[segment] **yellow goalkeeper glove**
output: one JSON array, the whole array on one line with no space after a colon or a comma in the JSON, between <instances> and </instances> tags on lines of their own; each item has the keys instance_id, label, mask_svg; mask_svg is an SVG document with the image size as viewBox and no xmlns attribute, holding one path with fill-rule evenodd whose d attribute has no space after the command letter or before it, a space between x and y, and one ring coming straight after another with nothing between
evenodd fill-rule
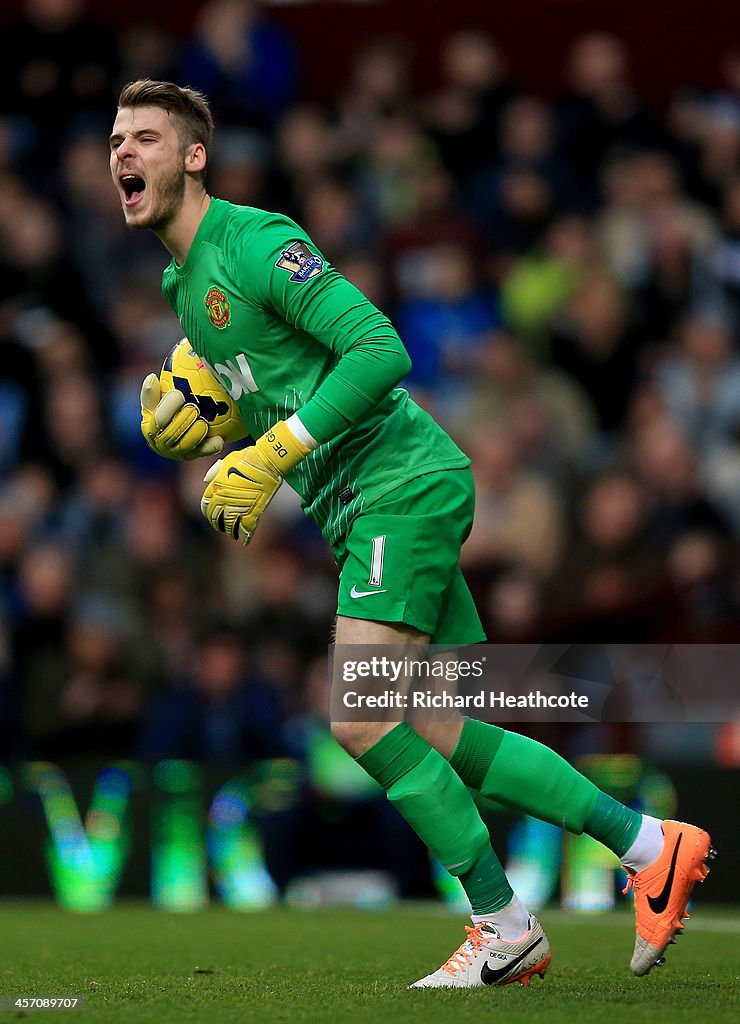
<instances>
[{"instance_id":1,"label":"yellow goalkeeper glove","mask_svg":"<svg viewBox=\"0 0 740 1024\"><path fill-rule=\"evenodd\" d=\"M194 404L185 402L185 396L179 390L171 390L162 395L158 376L151 372L144 380L141 390L141 431L148 445L161 456L178 461L189 460L199 457L216 455L225 447L223 438L216 436L208 437L208 424Z\"/></svg>"},{"instance_id":2,"label":"yellow goalkeeper glove","mask_svg":"<svg viewBox=\"0 0 740 1024\"><path fill-rule=\"evenodd\" d=\"M284 478L311 450L296 437L284 421L279 421L250 447L230 454L221 459L210 468L204 479L207 485L201 501L201 510L212 527L247 546L251 539L260 517L279 488Z\"/></svg>"}]
</instances>

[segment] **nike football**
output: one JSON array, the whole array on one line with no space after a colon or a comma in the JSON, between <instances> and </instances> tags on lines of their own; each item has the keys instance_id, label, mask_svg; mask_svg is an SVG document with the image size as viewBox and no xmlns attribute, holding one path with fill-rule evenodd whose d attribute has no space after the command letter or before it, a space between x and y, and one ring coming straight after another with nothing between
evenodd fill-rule
<instances>
[{"instance_id":1,"label":"nike football","mask_svg":"<svg viewBox=\"0 0 740 1024\"><path fill-rule=\"evenodd\" d=\"M206 364L193 349L188 339L184 338L170 350L164 361L160 374L161 394L177 389L185 396L186 402L195 404L209 426L208 436L221 436L227 442L239 440L247 436L248 430L241 418L238 407L225 389L214 376Z\"/></svg>"}]
</instances>

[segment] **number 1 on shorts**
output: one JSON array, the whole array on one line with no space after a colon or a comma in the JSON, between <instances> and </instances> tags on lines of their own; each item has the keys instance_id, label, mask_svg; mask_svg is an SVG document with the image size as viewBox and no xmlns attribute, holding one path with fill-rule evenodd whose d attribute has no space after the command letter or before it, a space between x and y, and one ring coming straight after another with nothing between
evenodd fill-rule
<instances>
[{"instance_id":1,"label":"number 1 on shorts","mask_svg":"<svg viewBox=\"0 0 740 1024\"><path fill-rule=\"evenodd\" d=\"M383 535L372 538L372 545L371 568L368 584L374 586L381 586L382 582L384 553L386 535Z\"/></svg>"}]
</instances>

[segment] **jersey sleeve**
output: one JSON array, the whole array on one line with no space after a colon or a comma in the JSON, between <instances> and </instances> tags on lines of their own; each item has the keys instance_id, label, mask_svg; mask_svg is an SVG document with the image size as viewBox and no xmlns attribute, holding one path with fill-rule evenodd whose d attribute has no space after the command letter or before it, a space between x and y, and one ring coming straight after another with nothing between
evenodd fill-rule
<instances>
[{"instance_id":1,"label":"jersey sleeve","mask_svg":"<svg viewBox=\"0 0 740 1024\"><path fill-rule=\"evenodd\" d=\"M269 225L249 233L237 234L230 248L232 275L243 289L248 279L248 293L292 326L311 335L339 357L337 363L299 413L299 418L311 436L320 444L333 438L359 421L381 401L411 369L410 359L392 323L354 286L329 264L300 228L287 218L275 218Z\"/></svg>"}]
</instances>

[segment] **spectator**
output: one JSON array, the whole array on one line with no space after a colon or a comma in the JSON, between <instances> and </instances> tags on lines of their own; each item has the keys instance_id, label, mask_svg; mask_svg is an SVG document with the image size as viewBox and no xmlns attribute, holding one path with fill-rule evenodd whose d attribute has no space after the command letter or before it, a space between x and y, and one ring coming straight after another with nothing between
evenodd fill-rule
<instances>
[{"instance_id":1,"label":"spectator","mask_svg":"<svg viewBox=\"0 0 740 1024\"><path fill-rule=\"evenodd\" d=\"M419 206L420 180L424 170L436 161L431 142L412 119L398 116L385 118L379 125L363 153L356 163L355 186L362 203L378 225L389 229L416 216Z\"/></svg>"},{"instance_id":2,"label":"spectator","mask_svg":"<svg viewBox=\"0 0 740 1024\"><path fill-rule=\"evenodd\" d=\"M24 197L8 211L0 228L0 270L2 274L2 294L12 297L18 316L17 326L22 330L24 323L30 338L35 332L36 326L50 314L74 325L79 329L92 356L102 358L104 347L107 366L115 360L115 349L111 344L110 333L94 312L94 304L87 294L81 277L70 263L61 217L52 204L44 200Z\"/></svg>"},{"instance_id":3,"label":"spectator","mask_svg":"<svg viewBox=\"0 0 740 1024\"><path fill-rule=\"evenodd\" d=\"M724 514L704 491L697 452L690 442L685 431L674 421L664 416L645 423L634 438L634 458L638 473L648 496L650 510L652 542L657 550L664 553L685 533L696 531L708 533L721 539L729 537L732 533L731 525Z\"/></svg>"},{"instance_id":4,"label":"spectator","mask_svg":"<svg viewBox=\"0 0 740 1024\"><path fill-rule=\"evenodd\" d=\"M478 287L473 261L465 251L452 244L437 243L433 246L410 254L401 266L401 285L407 297L399 306L397 316L399 331L410 354L413 366L409 379L411 384L425 392L438 404L464 401L471 379L476 372L488 335L501 324L495 299Z\"/></svg>"},{"instance_id":5,"label":"spectator","mask_svg":"<svg viewBox=\"0 0 740 1024\"><path fill-rule=\"evenodd\" d=\"M336 135L323 108L317 105L302 104L291 108L280 121L276 131L273 156L274 165L268 184L268 207L277 209L291 216L298 216L303 200L313 184L331 176L339 163L339 150Z\"/></svg>"},{"instance_id":6,"label":"spectator","mask_svg":"<svg viewBox=\"0 0 740 1024\"><path fill-rule=\"evenodd\" d=\"M522 445L523 455L529 467L539 466L544 475L554 479L569 466L578 462L587 450L596 420L595 410L590 398L577 383L557 369L538 365L518 339L499 330L487 343L478 365L478 372L467 403L457 410L458 418L452 419L451 424L457 436L465 436L470 424L476 425L481 422L505 423ZM535 417L535 431L531 429Z\"/></svg>"},{"instance_id":7,"label":"spectator","mask_svg":"<svg viewBox=\"0 0 740 1024\"><path fill-rule=\"evenodd\" d=\"M408 95L409 75L408 58L402 47L392 42L381 41L369 45L359 52L354 64L350 84L337 101L336 122L338 152L343 160L350 160L363 154L368 147L374 145L378 134L387 120L403 120L410 115L410 101Z\"/></svg>"},{"instance_id":8,"label":"spectator","mask_svg":"<svg viewBox=\"0 0 740 1024\"><path fill-rule=\"evenodd\" d=\"M639 481L625 474L612 471L597 479L587 491L577 510L577 533L559 569L553 589L553 598L565 621L585 640L646 643L649 639L651 602L656 600L661 586L660 563L652 544L649 528L649 507L647 493Z\"/></svg>"},{"instance_id":9,"label":"spectator","mask_svg":"<svg viewBox=\"0 0 740 1024\"><path fill-rule=\"evenodd\" d=\"M566 68L569 90L559 105L560 146L577 175L584 196L595 206L599 201L595 186L600 168L611 151L654 146L663 142L664 133L641 105L630 77L627 53L624 45L616 36L603 32L593 32L577 37L572 44Z\"/></svg>"},{"instance_id":10,"label":"spectator","mask_svg":"<svg viewBox=\"0 0 740 1024\"><path fill-rule=\"evenodd\" d=\"M656 372L658 390L670 414L684 427L702 455L709 455L712 449L736 441L740 434L740 357L735 353L728 325L720 319L706 315L696 315L684 319L678 326L679 348L658 365Z\"/></svg>"},{"instance_id":11,"label":"spectator","mask_svg":"<svg viewBox=\"0 0 740 1024\"><path fill-rule=\"evenodd\" d=\"M20 745L33 756L38 756L39 751L36 745L57 728L47 701L56 698L63 684L66 619L69 605L73 598L74 577L70 560L58 545L45 544L28 547L18 560L17 595L17 619L13 633L12 656L15 667L15 687L9 690L24 741Z\"/></svg>"},{"instance_id":12,"label":"spectator","mask_svg":"<svg viewBox=\"0 0 740 1024\"><path fill-rule=\"evenodd\" d=\"M108 432L104 428L100 393L94 382L89 376L76 373L50 381L46 396L46 422L50 443L50 459L55 467L58 480L63 483L71 481L80 469L98 460L101 453L101 437L108 437Z\"/></svg>"},{"instance_id":13,"label":"spectator","mask_svg":"<svg viewBox=\"0 0 740 1024\"><path fill-rule=\"evenodd\" d=\"M251 673L244 644L240 636L229 629L214 629L197 646L192 667L178 685L156 698L143 723L139 744L142 755L151 760L173 757L195 759L205 763L235 766L261 758L284 755L280 708L274 690Z\"/></svg>"},{"instance_id":14,"label":"spectator","mask_svg":"<svg viewBox=\"0 0 740 1024\"><path fill-rule=\"evenodd\" d=\"M609 202L598 218L598 226L608 265L618 282L627 287L638 286L653 274L650 259L656 241L660 243L662 233L669 227L684 240L690 263L696 262L708 251L716 236L716 220L707 209L683 196L676 164L667 154L654 150L638 152L615 160L605 169L604 182Z\"/></svg>"},{"instance_id":15,"label":"spectator","mask_svg":"<svg viewBox=\"0 0 740 1024\"><path fill-rule=\"evenodd\" d=\"M258 4L252 0L209 0L200 10L195 34L183 50L181 65L182 78L192 87L206 93L215 117L223 124L256 129L269 134L294 97L298 83L297 60L291 41L276 24L260 15Z\"/></svg>"},{"instance_id":16,"label":"spectator","mask_svg":"<svg viewBox=\"0 0 740 1024\"><path fill-rule=\"evenodd\" d=\"M461 563L464 569L486 567L489 571L514 565L533 570L544 578L552 571L561 555L564 533L563 511L557 494L548 483L521 469L521 457L505 426L487 423L474 437L471 447L477 496L475 519L470 536L463 549Z\"/></svg>"},{"instance_id":17,"label":"spectator","mask_svg":"<svg viewBox=\"0 0 740 1024\"><path fill-rule=\"evenodd\" d=\"M0 101L0 114L7 114L29 140L24 167L31 181L43 191L56 189L56 156L66 133L72 125L92 124L103 132L115 97L114 84L119 63L114 39L96 19L86 16L84 0L25 0L17 18L4 28L0 36L0 63L5 72L5 84Z\"/></svg>"},{"instance_id":18,"label":"spectator","mask_svg":"<svg viewBox=\"0 0 740 1024\"><path fill-rule=\"evenodd\" d=\"M44 443L39 400L40 383L36 363L31 353L12 332L14 326L11 316L0 308L0 469L5 476L15 467L21 456L30 457L43 451Z\"/></svg>"},{"instance_id":19,"label":"spectator","mask_svg":"<svg viewBox=\"0 0 740 1024\"><path fill-rule=\"evenodd\" d=\"M705 282L709 293L705 296L706 302L719 308L728 318L735 332L740 330L740 176L736 176L726 185L723 196L722 209L721 235L712 251L709 262L709 279Z\"/></svg>"},{"instance_id":20,"label":"spectator","mask_svg":"<svg viewBox=\"0 0 740 1024\"><path fill-rule=\"evenodd\" d=\"M174 80L177 76L177 54L174 40L155 16L140 16L122 27L119 37L119 49L120 65L118 79L121 87L129 82L148 77L154 80Z\"/></svg>"},{"instance_id":21,"label":"spectator","mask_svg":"<svg viewBox=\"0 0 740 1024\"><path fill-rule=\"evenodd\" d=\"M209 168L209 186L214 194L228 201L242 205L259 205L265 183L265 176L268 151L266 144L258 133L235 128L220 133L218 141L214 148Z\"/></svg>"},{"instance_id":22,"label":"spectator","mask_svg":"<svg viewBox=\"0 0 740 1024\"><path fill-rule=\"evenodd\" d=\"M436 161L419 162L414 172L412 185L415 201L405 217L385 226L381 239L382 247L397 275L403 275L405 262L414 260L420 250L439 244L440 240L457 245L476 261L481 280L488 275L484 261L486 251L483 237L474 219L462 209L453 180L447 171Z\"/></svg>"},{"instance_id":23,"label":"spectator","mask_svg":"<svg viewBox=\"0 0 740 1024\"><path fill-rule=\"evenodd\" d=\"M370 248L374 241L375 231L371 218L367 216L352 189L338 178L327 177L313 183L304 194L300 219L313 240L329 259L334 260L338 254L356 249Z\"/></svg>"},{"instance_id":24,"label":"spectator","mask_svg":"<svg viewBox=\"0 0 740 1024\"><path fill-rule=\"evenodd\" d=\"M540 99L522 96L509 101L503 109L500 122L500 136L495 157L486 162L479 162L480 167L465 190L466 201L469 209L476 211L481 218L493 228L498 227L503 215L502 206L506 199L506 191L512 187L509 182L533 176L542 181L554 205L561 209L572 210L579 208L579 192L577 182L572 172L556 151L556 142L554 116L550 106Z\"/></svg>"},{"instance_id":25,"label":"spectator","mask_svg":"<svg viewBox=\"0 0 740 1024\"><path fill-rule=\"evenodd\" d=\"M553 326L557 315L567 300L601 260L600 250L593 228L585 219L574 215L559 217L547 231L541 247L534 248L511 266L501 282L502 306L506 323L525 339L537 357L544 358L548 332Z\"/></svg>"},{"instance_id":26,"label":"spectator","mask_svg":"<svg viewBox=\"0 0 740 1024\"><path fill-rule=\"evenodd\" d=\"M144 696L145 682L150 682L145 651L135 643L136 630L134 621L120 600L92 592L79 595L66 622L62 660L55 667L55 673L45 675L27 690L36 700L35 733L40 755L47 758L67 757L73 754L110 758L127 756L132 749Z\"/></svg>"},{"instance_id":27,"label":"spectator","mask_svg":"<svg viewBox=\"0 0 740 1024\"><path fill-rule=\"evenodd\" d=\"M637 381L639 341L632 327L627 299L608 276L598 272L586 277L567 305L551 336L552 361L581 386L595 405L599 426L605 440L611 438L623 422L631 392Z\"/></svg>"},{"instance_id":28,"label":"spectator","mask_svg":"<svg viewBox=\"0 0 740 1024\"><path fill-rule=\"evenodd\" d=\"M495 247L496 259L496 280L502 279L517 259L541 244L555 214L555 199L552 188L546 178L533 167L511 167L501 176L498 197L494 205L488 207L489 215L482 220L487 232L487 237ZM476 200L468 199L468 207L472 214L476 207Z\"/></svg>"},{"instance_id":29,"label":"spectator","mask_svg":"<svg viewBox=\"0 0 740 1024\"><path fill-rule=\"evenodd\" d=\"M732 581L736 570L735 557L730 545L712 533L696 530L679 536L667 555L668 587L662 621L656 627L656 639L679 643L736 643L738 638L738 604Z\"/></svg>"},{"instance_id":30,"label":"spectator","mask_svg":"<svg viewBox=\"0 0 740 1024\"><path fill-rule=\"evenodd\" d=\"M484 621L490 641L496 643L541 643L545 626L544 596L542 582L536 573L521 567L513 567L502 572L494 581L481 605L484 611Z\"/></svg>"},{"instance_id":31,"label":"spectator","mask_svg":"<svg viewBox=\"0 0 740 1024\"><path fill-rule=\"evenodd\" d=\"M502 110L513 95L513 89L506 79L506 62L502 52L493 40L484 33L476 30L464 30L451 34L443 43L440 61L443 81L439 90L426 100L424 114L429 133L436 143L444 165L458 182L464 183L478 166L496 154Z\"/></svg>"}]
</instances>

